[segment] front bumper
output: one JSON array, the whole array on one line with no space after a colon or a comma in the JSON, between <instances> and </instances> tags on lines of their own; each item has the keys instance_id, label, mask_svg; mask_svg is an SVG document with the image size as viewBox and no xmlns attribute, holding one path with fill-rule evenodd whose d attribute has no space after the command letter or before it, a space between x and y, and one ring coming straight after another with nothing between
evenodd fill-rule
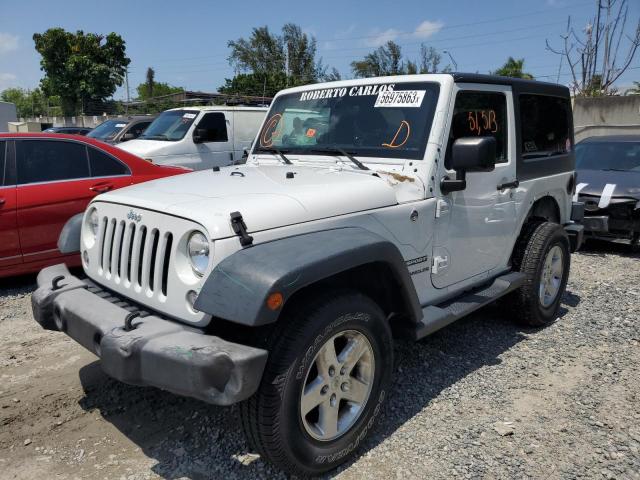
<instances>
[{"instance_id":1,"label":"front bumper","mask_svg":"<svg viewBox=\"0 0 640 480\"><path fill-rule=\"evenodd\" d=\"M127 384L152 386L217 405L229 405L246 399L256 391L262 376L267 357L266 350L229 342L198 329L153 315L135 318L132 322L134 328L128 331L124 329L125 319L136 307L119 300L111 301L90 291L90 284L71 275L65 265L57 265L43 269L37 278L38 288L32 296L33 317L45 329L61 331L101 358L102 369L110 376Z\"/></svg>"}]
</instances>

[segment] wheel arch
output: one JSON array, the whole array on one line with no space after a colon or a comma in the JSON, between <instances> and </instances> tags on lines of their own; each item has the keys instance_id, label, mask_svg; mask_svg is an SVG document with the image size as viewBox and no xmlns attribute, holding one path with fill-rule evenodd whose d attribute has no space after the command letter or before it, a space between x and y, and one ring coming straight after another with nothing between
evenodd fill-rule
<instances>
[{"instance_id":1,"label":"wheel arch","mask_svg":"<svg viewBox=\"0 0 640 480\"><path fill-rule=\"evenodd\" d=\"M392 312L404 314L410 321L417 322L421 317L421 307L407 267L401 253L393 243L374 233L362 228L348 227L299 235L260 244L239 251L225 259L216 266L205 282L194 307L215 317L239 324L254 327L275 323L284 309L294 301L299 301L316 290L331 288L356 290L369 296L388 314ZM272 310L267 306L267 298L274 293L282 293L284 304L280 309Z\"/></svg>"}]
</instances>

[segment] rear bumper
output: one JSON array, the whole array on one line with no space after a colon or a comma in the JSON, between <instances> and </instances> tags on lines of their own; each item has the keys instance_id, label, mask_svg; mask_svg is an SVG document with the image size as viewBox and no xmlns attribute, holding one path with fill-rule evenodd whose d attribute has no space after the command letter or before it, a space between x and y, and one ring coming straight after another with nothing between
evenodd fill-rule
<instances>
[{"instance_id":1,"label":"rear bumper","mask_svg":"<svg viewBox=\"0 0 640 480\"><path fill-rule=\"evenodd\" d=\"M244 345L229 342L218 337L207 334L202 330L152 315L132 320L133 329L128 331L124 328L125 317L132 312L132 307L121 302L116 304L88 290L88 284L70 274L64 264L43 269L38 276L38 288L32 297L34 319L45 329L61 331L101 358L102 369L110 376L128 384L152 386L219 405L229 405L248 398L257 390L267 358L267 351Z\"/></svg>"}]
</instances>

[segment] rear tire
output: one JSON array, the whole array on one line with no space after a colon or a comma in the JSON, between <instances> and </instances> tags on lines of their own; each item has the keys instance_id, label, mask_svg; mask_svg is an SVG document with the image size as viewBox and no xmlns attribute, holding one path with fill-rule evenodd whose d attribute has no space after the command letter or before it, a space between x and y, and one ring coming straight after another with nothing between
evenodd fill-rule
<instances>
[{"instance_id":1,"label":"rear tire","mask_svg":"<svg viewBox=\"0 0 640 480\"><path fill-rule=\"evenodd\" d=\"M570 243L567 235L561 225L549 222L532 222L523 227L523 231L517 242L512 259L513 270L525 273L526 279L524 285L508 297L511 309L519 315L518 322L525 325L538 327L546 325L556 319L562 298L566 288L570 267Z\"/></svg>"},{"instance_id":2,"label":"rear tire","mask_svg":"<svg viewBox=\"0 0 640 480\"><path fill-rule=\"evenodd\" d=\"M393 346L390 328L383 312L370 298L355 292L340 293L331 292L308 302L300 302L285 313L268 340L269 357L259 389L252 397L241 405L242 424L246 435L253 448L265 459L290 474L301 476L317 475L332 469L343 462L355 451L370 432L379 414L390 385L393 367Z\"/></svg>"}]
</instances>

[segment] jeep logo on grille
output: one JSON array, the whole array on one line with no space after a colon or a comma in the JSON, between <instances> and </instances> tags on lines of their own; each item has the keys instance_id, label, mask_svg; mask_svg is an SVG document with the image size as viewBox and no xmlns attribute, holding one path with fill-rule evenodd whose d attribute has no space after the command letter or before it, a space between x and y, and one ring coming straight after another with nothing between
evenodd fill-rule
<instances>
[{"instance_id":1,"label":"jeep logo on grille","mask_svg":"<svg viewBox=\"0 0 640 480\"><path fill-rule=\"evenodd\" d=\"M141 215L136 213L132 210L131 209L127 215L127 219L130 220L134 221L137 223L141 221L142 217Z\"/></svg>"}]
</instances>

